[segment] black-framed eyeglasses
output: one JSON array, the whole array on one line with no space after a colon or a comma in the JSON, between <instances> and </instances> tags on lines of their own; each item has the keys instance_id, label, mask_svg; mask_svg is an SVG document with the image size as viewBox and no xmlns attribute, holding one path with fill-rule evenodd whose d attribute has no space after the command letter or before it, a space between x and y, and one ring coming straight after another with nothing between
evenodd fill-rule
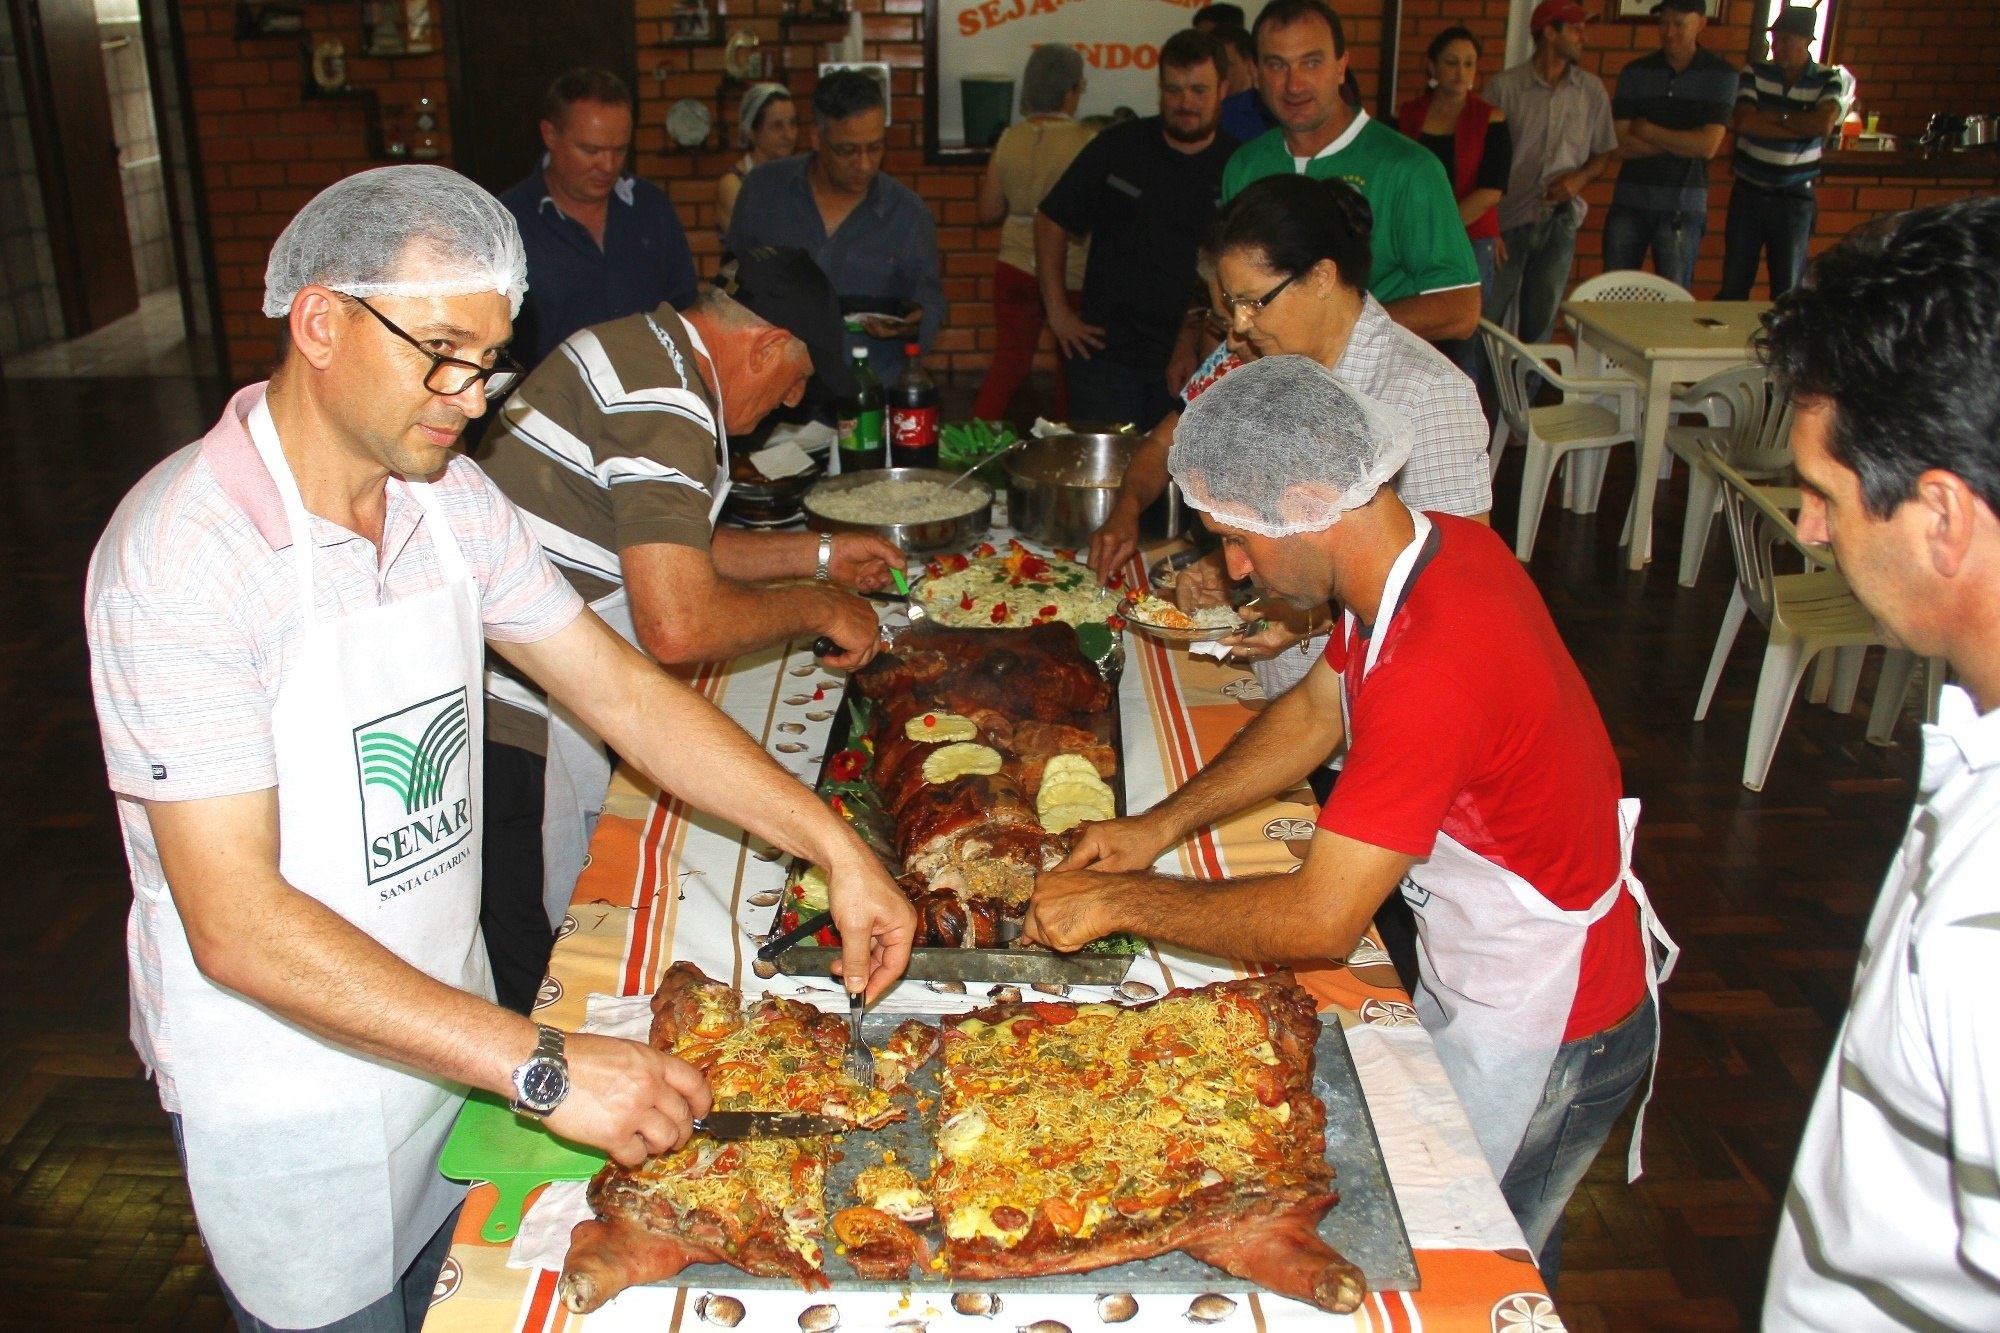
<instances>
[{"instance_id":1,"label":"black-framed eyeglasses","mask_svg":"<svg viewBox=\"0 0 2000 1333\"><path fill-rule=\"evenodd\" d=\"M1252 317L1259 313L1302 275L1296 273L1283 280L1259 297L1238 297L1224 294L1222 299L1232 322L1237 318Z\"/></svg>"},{"instance_id":2,"label":"black-framed eyeglasses","mask_svg":"<svg viewBox=\"0 0 2000 1333\"><path fill-rule=\"evenodd\" d=\"M353 300L369 313L392 334L404 341L430 360L431 364L423 379L424 388L448 398L462 393L483 380L486 397L495 398L509 391L526 371L505 349L497 352L494 364L490 367L433 352L377 310L365 298L350 296Z\"/></svg>"}]
</instances>

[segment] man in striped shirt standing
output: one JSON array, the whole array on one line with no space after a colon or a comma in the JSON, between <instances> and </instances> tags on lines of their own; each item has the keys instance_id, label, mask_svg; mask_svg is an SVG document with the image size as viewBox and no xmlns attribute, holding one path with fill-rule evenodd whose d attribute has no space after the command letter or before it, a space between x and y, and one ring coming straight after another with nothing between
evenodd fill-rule
<instances>
[{"instance_id":1,"label":"man in striped shirt standing","mask_svg":"<svg viewBox=\"0 0 2000 1333\"><path fill-rule=\"evenodd\" d=\"M1772 60L1749 62L1740 74L1732 127L1737 135L1733 160L1735 179L1728 208L1724 270L1719 300L1749 300L1761 256L1767 256L1770 293L1773 300L1798 285L1804 274L1816 211L1816 184L1820 174L1822 143L1838 124L1851 89L1848 75L1837 67L1816 64L1810 57L1815 33L1815 11L1803 6L1783 9L1770 28Z\"/></svg>"},{"instance_id":2,"label":"man in striped shirt standing","mask_svg":"<svg viewBox=\"0 0 2000 1333\"><path fill-rule=\"evenodd\" d=\"M1884 227L1854 234L1819 259L1812 284L1793 289L1766 316L1759 350L1796 407L1792 442L1803 498L1798 527L1804 541L1831 543L1840 570L1892 644L1949 661L1957 684L1944 688L1936 724L1925 727L1917 804L1867 925L1849 1008L1812 1106L1780 1222L1761 1327L1772 1333L2000 1328L2000 1025L1993 1022L1993 979L2000 970L2000 587L2000 323L2000 199L1974 198L1891 218Z\"/></svg>"}]
</instances>

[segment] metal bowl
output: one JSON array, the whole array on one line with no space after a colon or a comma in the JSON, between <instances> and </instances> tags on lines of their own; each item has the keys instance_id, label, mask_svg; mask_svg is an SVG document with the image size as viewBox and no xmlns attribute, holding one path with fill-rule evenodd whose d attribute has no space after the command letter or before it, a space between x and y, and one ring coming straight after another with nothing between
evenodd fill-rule
<instances>
[{"instance_id":1,"label":"metal bowl","mask_svg":"<svg viewBox=\"0 0 2000 1333\"><path fill-rule=\"evenodd\" d=\"M1009 518L1011 526L1025 537L1066 549L1081 548L1111 514L1126 467L1143 440L1131 434L1076 433L1049 437L1032 444L1003 463L1009 478Z\"/></svg>"},{"instance_id":2,"label":"metal bowl","mask_svg":"<svg viewBox=\"0 0 2000 1333\"><path fill-rule=\"evenodd\" d=\"M961 488L978 499L978 506L966 514L952 518L912 522L866 524L828 518L814 506L819 496L850 490L877 481L928 481L945 484L960 480L960 474L937 469L896 467L870 470L823 479L804 496L804 508L810 523L825 531L872 533L908 552L919 553L954 546L970 546L990 528L993 490L975 478Z\"/></svg>"}]
</instances>

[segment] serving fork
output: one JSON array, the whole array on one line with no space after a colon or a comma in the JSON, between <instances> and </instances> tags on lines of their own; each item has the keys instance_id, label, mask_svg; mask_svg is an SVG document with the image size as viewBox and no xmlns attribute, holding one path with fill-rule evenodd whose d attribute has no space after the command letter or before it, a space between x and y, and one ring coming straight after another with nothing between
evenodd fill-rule
<instances>
[{"instance_id":1,"label":"serving fork","mask_svg":"<svg viewBox=\"0 0 2000 1333\"><path fill-rule=\"evenodd\" d=\"M875 1082L875 1056L862 1036L862 1022L864 1011L864 991L849 991L849 1041L843 1062L844 1070L850 1079L872 1088Z\"/></svg>"}]
</instances>

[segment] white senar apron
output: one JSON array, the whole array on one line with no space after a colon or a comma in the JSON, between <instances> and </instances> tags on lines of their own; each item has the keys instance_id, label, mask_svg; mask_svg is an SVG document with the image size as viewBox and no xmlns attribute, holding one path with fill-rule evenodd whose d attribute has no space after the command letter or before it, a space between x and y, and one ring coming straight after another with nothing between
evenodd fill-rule
<instances>
[{"instance_id":1,"label":"white senar apron","mask_svg":"<svg viewBox=\"0 0 2000 1333\"><path fill-rule=\"evenodd\" d=\"M302 631L284 672L272 711L283 876L407 962L447 985L492 998L492 984L479 928L483 712L479 695L482 629L478 591L427 483L404 482L420 507L445 580L435 591L325 620L314 605L311 527L266 406L260 400L249 421L256 448L283 496L296 568ZM437 1158L466 1090L335 1045L208 981L197 969L172 901L159 914L164 991L193 1204L216 1269L244 1306L259 1319L284 1327L316 1327L347 1315L388 1293L466 1192L437 1174Z\"/></svg>"},{"instance_id":2,"label":"white senar apron","mask_svg":"<svg viewBox=\"0 0 2000 1333\"><path fill-rule=\"evenodd\" d=\"M536 693L515 679L490 669L486 674L486 690L517 708L549 718L542 841L545 910L552 928L558 927L570 906L596 824L608 797L612 767L602 739L563 703ZM717 464L708 521L713 532L732 487L720 389L715 394ZM622 585L589 603L593 611L634 647L638 641L627 593ZM714 360L693 324L682 321L692 346L713 366Z\"/></svg>"},{"instance_id":3,"label":"white senar apron","mask_svg":"<svg viewBox=\"0 0 2000 1333\"><path fill-rule=\"evenodd\" d=\"M1584 910L1563 910L1524 879L1480 856L1440 831L1429 856L1412 867L1401 889L1417 920L1421 985L1413 1001L1431 1036L1497 1179L1504 1177L1540 1100L1574 1002L1587 932L1629 891L1636 903L1646 957L1646 985L1657 1006L1659 985L1671 972L1679 951L1660 924L1630 864L1640 803L1629 798L1618 802L1621 843L1619 876ZM1424 513L1412 511L1416 533L1390 570L1363 665L1362 679L1374 668L1422 549L1434 526ZM1628 1154L1628 1181L1638 1176L1645 1105L1651 1094L1650 1074ZM1356 627L1349 611L1342 627L1351 640ZM1348 712L1345 673L1341 674L1343 712Z\"/></svg>"}]
</instances>

